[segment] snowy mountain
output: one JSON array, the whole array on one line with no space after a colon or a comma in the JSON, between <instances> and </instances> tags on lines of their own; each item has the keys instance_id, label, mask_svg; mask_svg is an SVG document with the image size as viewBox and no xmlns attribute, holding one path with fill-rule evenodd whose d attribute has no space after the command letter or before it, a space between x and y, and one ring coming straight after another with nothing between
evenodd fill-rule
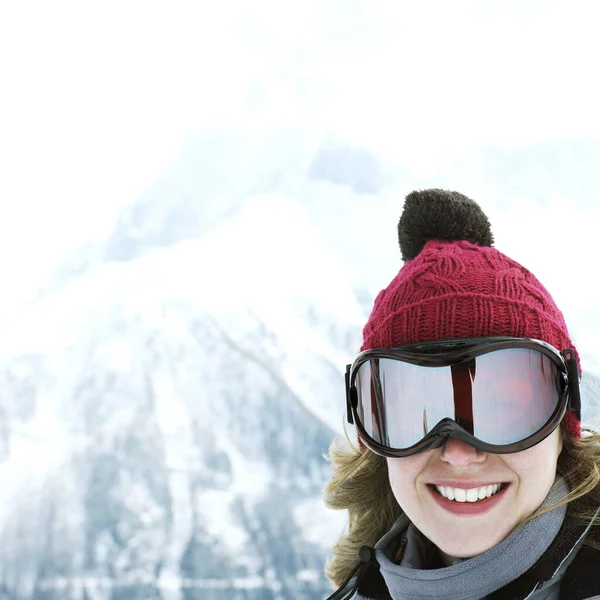
<instances>
[{"instance_id":1,"label":"snowy mountain","mask_svg":"<svg viewBox=\"0 0 600 600\"><path fill-rule=\"evenodd\" d=\"M354 148L340 142L309 143L306 135L287 130L257 138L234 131L205 132L190 136L171 165L129 206L122 211L114 228L104 240L85 246L60 267L59 271L43 288L43 295L56 290L89 269L107 262L125 262L160 248L165 248L182 241L200 238L227 221L253 196L271 194L292 198L302 206L312 227L348 260L361 267L361 283L372 272L377 286L399 267L400 258L393 232L401 205L402 191L394 189L387 195L379 192L387 174L385 168L374 155L362 148ZM382 246L386 251L380 253L385 275L381 275L380 264L373 264L364 249L366 240L372 252ZM260 229L280 226L265 214L266 222L253 224ZM384 227L392 236L377 235Z\"/></svg>"},{"instance_id":2,"label":"snowy mountain","mask_svg":"<svg viewBox=\"0 0 600 600\"><path fill-rule=\"evenodd\" d=\"M234 215L198 239L177 241L122 261L102 262L50 293L13 324L2 348L0 477L12 485L0 490L0 588L9 599L127 598L204 599L221 598L320 598L328 588L321 571L330 546L344 525L342 516L324 510L319 495L329 473L323 455L335 433L343 433L343 368L356 349L365 308L348 269L314 231L303 208L278 196L255 196Z\"/></svg>"}]
</instances>

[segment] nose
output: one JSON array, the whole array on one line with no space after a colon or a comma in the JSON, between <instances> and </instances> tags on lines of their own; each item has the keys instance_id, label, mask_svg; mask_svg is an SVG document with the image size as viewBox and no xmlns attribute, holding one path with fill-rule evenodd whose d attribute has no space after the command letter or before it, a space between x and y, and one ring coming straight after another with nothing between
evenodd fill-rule
<instances>
[{"instance_id":1,"label":"nose","mask_svg":"<svg viewBox=\"0 0 600 600\"><path fill-rule=\"evenodd\" d=\"M452 438L448 438L445 444L442 448L441 460L457 468L466 468L473 464L479 464L486 460L486 453L477 449L463 441Z\"/></svg>"}]
</instances>

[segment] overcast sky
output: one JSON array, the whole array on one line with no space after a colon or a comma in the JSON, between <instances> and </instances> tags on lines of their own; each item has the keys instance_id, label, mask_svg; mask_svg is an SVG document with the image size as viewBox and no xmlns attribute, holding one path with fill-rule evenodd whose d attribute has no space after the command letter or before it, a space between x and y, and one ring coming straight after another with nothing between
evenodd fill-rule
<instances>
[{"instance_id":1,"label":"overcast sky","mask_svg":"<svg viewBox=\"0 0 600 600\"><path fill-rule=\"evenodd\" d=\"M167 169L187 135L223 126L238 132L240 136L259 136L295 127L315 141L331 135L353 146L368 148L387 161L408 164L423 179L486 147L505 148L509 156L521 147L540 143L540 179L561 177L568 188L574 174L544 163L543 145L577 138L600 139L600 88L597 81L599 3L591 1L424 1L418 2L329 0L226 2L120 2L4 2L0 7L0 274L3 285L1 307L17 306L66 255L87 240L101 239L111 228L121 207L131 203ZM574 213L565 219L563 199L552 199L541 215L538 198L518 208L533 224L546 223L556 245L561 223L570 222L574 252L591 267L600 208L579 204L576 196L569 200ZM470 190L493 190L500 180L478 174L475 162ZM588 304L599 299L587 283ZM576 231L584 219L587 236Z\"/></svg>"}]
</instances>

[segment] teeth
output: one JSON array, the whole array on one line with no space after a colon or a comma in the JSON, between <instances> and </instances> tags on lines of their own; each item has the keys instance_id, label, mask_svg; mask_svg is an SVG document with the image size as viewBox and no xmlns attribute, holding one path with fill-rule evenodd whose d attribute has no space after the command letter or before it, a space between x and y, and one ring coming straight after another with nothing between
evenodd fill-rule
<instances>
[{"instance_id":1,"label":"teeth","mask_svg":"<svg viewBox=\"0 0 600 600\"><path fill-rule=\"evenodd\" d=\"M466 490L464 490L459 488L455 488L454 490L455 500L458 502L465 502L467 499L467 495Z\"/></svg>"},{"instance_id":2,"label":"teeth","mask_svg":"<svg viewBox=\"0 0 600 600\"><path fill-rule=\"evenodd\" d=\"M478 498L479 489L477 488L473 489L469 489L466 493L466 500L469 502L475 502L479 499Z\"/></svg>"},{"instance_id":3,"label":"teeth","mask_svg":"<svg viewBox=\"0 0 600 600\"><path fill-rule=\"evenodd\" d=\"M498 492L501 488L501 484L494 484L492 485L484 486L467 490L459 488L454 488L442 486L435 486L436 490L444 497L459 502L469 502L473 503L486 498L490 497Z\"/></svg>"}]
</instances>

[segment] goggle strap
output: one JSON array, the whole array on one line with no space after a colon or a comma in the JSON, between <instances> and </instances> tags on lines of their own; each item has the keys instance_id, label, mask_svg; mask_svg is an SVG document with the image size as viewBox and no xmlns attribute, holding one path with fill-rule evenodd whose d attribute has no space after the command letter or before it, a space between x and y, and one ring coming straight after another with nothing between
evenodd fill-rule
<instances>
[{"instance_id":1,"label":"goggle strap","mask_svg":"<svg viewBox=\"0 0 600 600\"><path fill-rule=\"evenodd\" d=\"M581 420L581 402L579 382L579 369L574 350L571 348L562 351L567 367L567 373L569 384L569 399L568 410L574 413L579 420Z\"/></svg>"},{"instance_id":2,"label":"goggle strap","mask_svg":"<svg viewBox=\"0 0 600 600\"><path fill-rule=\"evenodd\" d=\"M351 396L350 379L350 375L351 365L347 365L345 375L346 396L347 408L347 419L350 424L354 424L352 409Z\"/></svg>"}]
</instances>

